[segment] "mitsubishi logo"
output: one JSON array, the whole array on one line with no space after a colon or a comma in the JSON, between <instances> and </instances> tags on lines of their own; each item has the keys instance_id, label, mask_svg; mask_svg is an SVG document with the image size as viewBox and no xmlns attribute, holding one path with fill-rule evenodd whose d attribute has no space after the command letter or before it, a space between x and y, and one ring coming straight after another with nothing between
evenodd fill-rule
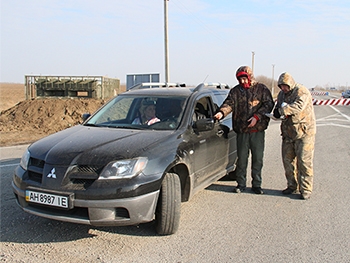
<instances>
[{"instance_id":1,"label":"mitsubishi logo","mask_svg":"<svg viewBox=\"0 0 350 263\"><path fill-rule=\"evenodd\" d=\"M49 174L48 173L47 178L52 178L56 179L55 168L53 168Z\"/></svg>"}]
</instances>

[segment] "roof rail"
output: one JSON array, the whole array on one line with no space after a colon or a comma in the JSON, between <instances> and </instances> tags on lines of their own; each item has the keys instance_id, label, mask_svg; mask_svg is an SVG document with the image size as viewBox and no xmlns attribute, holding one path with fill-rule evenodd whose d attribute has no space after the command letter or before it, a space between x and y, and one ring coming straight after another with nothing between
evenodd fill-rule
<instances>
[{"instance_id":1,"label":"roof rail","mask_svg":"<svg viewBox=\"0 0 350 263\"><path fill-rule=\"evenodd\" d=\"M195 92L207 87L208 88L226 89L230 89L229 85L228 85L224 83L201 83L194 89L194 93Z\"/></svg>"},{"instance_id":2,"label":"roof rail","mask_svg":"<svg viewBox=\"0 0 350 263\"><path fill-rule=\"evenodd\" d=\"M158 87L156 88L163 87L167 87L165 88L174 87L186 87L186 84L184 83L175 83L157 82L147 82L143 83L140 83L136 84L133 86L129 88L129 90L134 89L152 88Z\"/></svg>"}]
</instances>

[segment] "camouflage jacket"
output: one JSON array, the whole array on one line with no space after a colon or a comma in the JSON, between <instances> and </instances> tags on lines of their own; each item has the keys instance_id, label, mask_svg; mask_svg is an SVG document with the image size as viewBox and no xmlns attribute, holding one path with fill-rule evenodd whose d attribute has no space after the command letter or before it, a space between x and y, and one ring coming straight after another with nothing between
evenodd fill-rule
<instances>
[{"instance_id":1,"label":"camouflage jacket","mask_svg":"<svg viewBox=\"0 0 350 263\"><path fill-rule=\"evenodd\" d=\"M271 93L270 91L264 84L253 81L251 86L247 89L243 88L241 85L237 85L231 89L227 97L221 106L219 110L223 113L224 117L232 112L232 116L233 130L237 133L248 133L258 131L262 131L267 129L269 122L269 118L265 116L266 113L270 113L272 110L274 105ZM251 128L248 128L249 123L248 120L255 116L258 120L255 126Z\"/></svg>"},{"instance_id":2,"label":"camouflage jacket","mask_svg":"<svg viewBox=\"0 0 350 263\"><path fill-rule=\"evenodd\" d=\"M289 73L282 73L278 81L278 85L284 84L290 86L290 90L287 94L282 91L278 94L276 108L279 109L280 114L285 116L281 124L281 129L282 137L292 140L300 139L306 135L314 135L316 132L316 124L314 110L311 93L306 87L300 84L297 84ZM284 102L287 103L287 106L281 108L281 104Z\"/></svg>"}]
</instances>

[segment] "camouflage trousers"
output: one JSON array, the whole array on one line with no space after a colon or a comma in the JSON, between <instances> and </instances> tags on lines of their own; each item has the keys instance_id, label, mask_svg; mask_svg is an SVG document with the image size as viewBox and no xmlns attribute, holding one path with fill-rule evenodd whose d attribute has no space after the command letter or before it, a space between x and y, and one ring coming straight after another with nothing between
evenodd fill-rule
<instances>
[{"instance_id":1,"label":"camouflage trousers","mask_svg":"<svg viewBox=\"0 0 350 263\"><path fill-rule=\"evenodd\" d=\"M308 192L311 193L313 189L313 161L314 153L315 135L311 135L293 141L283 137L282 146L282 156L286 179L287 179L287 186L291 189L300 191L300 193Z\"/></svg>"}]
</instances>

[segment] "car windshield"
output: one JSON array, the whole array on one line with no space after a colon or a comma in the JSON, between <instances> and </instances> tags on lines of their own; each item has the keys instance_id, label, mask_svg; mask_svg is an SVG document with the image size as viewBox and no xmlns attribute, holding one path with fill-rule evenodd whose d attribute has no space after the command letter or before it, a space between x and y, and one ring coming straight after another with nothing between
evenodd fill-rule
<instances>
[{"instance_id":1,"label":"car windshield","mask_svg":"<svg viewBox=\"0 0 350 263\"><path fill-rule=\"evenodd\" d=\"M186 97L170 97L154 96L148 97L142 96L120 95L113 99L90 118L84 125L89 126L114 128L137 129L171 130L175 130L178 126L182 118Z\"/></svg>"}]
</instances>

